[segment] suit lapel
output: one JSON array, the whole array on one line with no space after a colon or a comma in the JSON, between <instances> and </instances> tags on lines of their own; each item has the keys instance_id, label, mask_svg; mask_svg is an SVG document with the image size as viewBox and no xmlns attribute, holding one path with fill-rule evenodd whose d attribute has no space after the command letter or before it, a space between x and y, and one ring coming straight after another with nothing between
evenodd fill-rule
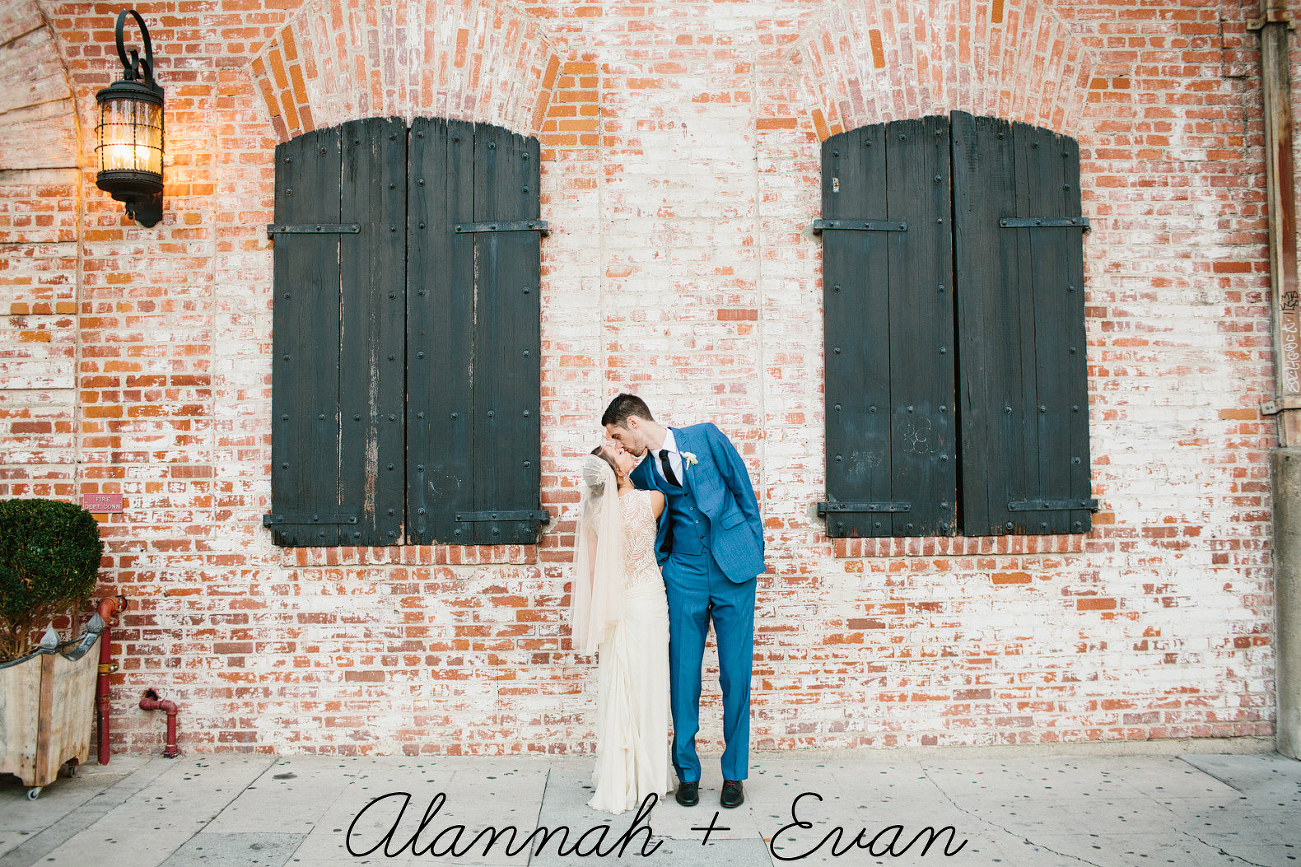
<instances>
[{"instance_id":1,"label":"suit lapel","mask_svg":"<svg viewBox=\"0 0 1301 867\"><path fill-rule=\"evenodd\" d=\"M682 458L682 489L694 495L694 486L690 469L684 453L696 451L691 446L690 438L684 430L672 428L676 447Z\"/></svg>"}]
</instances>

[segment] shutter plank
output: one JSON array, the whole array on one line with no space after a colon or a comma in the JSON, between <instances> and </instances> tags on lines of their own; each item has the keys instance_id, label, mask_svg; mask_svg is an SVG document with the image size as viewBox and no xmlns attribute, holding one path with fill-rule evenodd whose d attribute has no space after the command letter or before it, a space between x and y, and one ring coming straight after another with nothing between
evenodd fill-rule
<instances>
[{"instance_id":1,"label":"shutter plank","mask_svg":"<svg viewBox=\"0 0 1301 867\"><path fill-rule=\"evenodd\" d=\"M475 367L472 460L476 509L482 512L535 510L539 509L540 471L540 376L539 233L532 231L492 231L475 233L475 264L476 316L474 322ZM505 129L481 124L475 128L475 222L523 222L540 217L538 144ZM471 525L479 542L495 544L536 542L536 524L526 521L476 522Z\"/></svg>"},{"instance_id":2,"label":"shutter plank","mask_svg":"<svg viewBox=\"0 0 1301 867\"><path fill-rule=\"evenodd\" d=\"M889 375L891 431L891 500L910 502L910 511L893 514L893 536L949 535L953 532L956 496L956 469L953 418L954 371L953 360L952 253L948 117L890 122L885 137L887 169L888 220L907 223L907 231L887 234L888 259Z\"/></svg>"},{"instance_id":3,"label":"shutter plank","mask_svg":"<svg viewBox=\"0 0 1301 867\"><path fill-rule=\"evenodd\" d=\"M343 497L361 509L361 521L349 534L351 544L383 546L401 544L403 519L405 349L406 127L400 119L372 118L345 123L340 128L343 156L342 215L364 226L360 234L342 236L340 253L342 274L340 350L341 466L340 485Z\"/></svg>"},{"instance_id":4,"label":"shutter plank","mask_svg":"<svg viewBox=\"0 0 1301 867\"><path fill-rule=\"evenodd\" d=\"M890 346L888 232L834 230L823 232L824 328L827 494L831 503L874 503L891 501ZM833 136L823 143L823 219L883 220L887 217L885 125L879 124ZM891 536L893 518L889 512L842 512L827 515L827 533L834 537Z\"/></svg>"},{"instance_id":5,"label":"shutter plank","mask_svg":"<svg viewBox=\"0 0 1301 867\"><path fill-rule=\"evenodd\" d=\"M420 544L466 544L474 541L455 521L455 512L472 509L471 440L472 323L474 314L474 235L454 233L454 224L474 220L474 126L460 121L418 118L412 123L409 192L408 326L410 353L408 375L408 506L411 516L411 539Z\"/></svg>"},{"instance_id":6,"label":"shutter plank","mask_svg":"<svg viewBox=\"0 0 1301 867\"><path fill-rule=\"evenodd\" d=\"M336 522L350 511L340 500L339 471L339 292L340 282L339 235L277 235L274 255L273 358L272 516L296 523L272 523L274 544L292 546L340 544L340 527ZM340 146L338 129L324 129L303 135L276 147L275 219L276 223L340 223Z\"/></svg>"},{"instance_id":7,"label":"shutter plank","mask_svg":"<svg viewBox=\"0 0 1301 867\"><path fill-rule=\"evenodd\" d=\"M1008 506L1008 479L1014 471L1015 455L1022 447L1021 334L1016 290L1019 261L1015 233L999 228L999 218L1015 212L1014 167L1010 123L992 118L975 118L964 112L952 113L955 289L958 301L959 383L963 532L967 535L1004 535L1016 527Z\"/></svg>"}]
</instances>

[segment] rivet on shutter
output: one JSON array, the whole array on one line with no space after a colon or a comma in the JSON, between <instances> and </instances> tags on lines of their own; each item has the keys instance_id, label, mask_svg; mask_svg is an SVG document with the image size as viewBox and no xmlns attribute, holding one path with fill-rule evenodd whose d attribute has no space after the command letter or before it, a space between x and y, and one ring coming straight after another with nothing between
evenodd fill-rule
<instances>
[{"instance_id":1,"label":"rivet on shutter","mask_svg":"<svg viewBox=\"0 0 1301 867\"><path fill-rule=\"evenodd\" d=\"M1010 406L1005 406L1005 413L1009 414L1013 411L1012 410Z\"/></svg>"},{"instance_id":2,"label":"rivet on shutter","mask_svg":"<svg viewBox=\"0 0 1301 867\"><path fill-rule=\"evenodd\" d=\"M836 527L838 533L842 533L844 529L844 525L843 522L837 522Z\"/></svg>"},{"instance_id":3,"label":"rivet on shutter","mask_svg":"<svg viewBox=\"0 0 1301 867\"><path fill-rule=\"evenodd\" d=\"M907 408L907 412L911 414L914 410L914 406L908 406Z\"/></svg>"},{"instance_id":4,"label":"rivet on shutter","mask_svg":"<svg viewBox=\"0 0 1301 867\"><path fill-rule=\"evenodd\" d=\"M934 183L938 184L942 181L941 175L938 175L934 176Z\"/></svg>"},{"instance_id":5,"label":"rivet on shutter","mask_svg":"<svg viewBox=\"0 0 1301 867\"><path fill-rule=\"evenodd\" d=\"M392 354L391 353L388 357L388 360L392 361L395 360L395 356Z\"/></svg>"},{"instance_id":6,"label":"rivet on shutter","mask_svg":"<svg viewBox=\"0 0 1301 867\"><path fill-rule=\"evenodd\" d=\"M286 422L289 420L289 416L287 414L283 414L281 418L282 421Z\"/></svg>"},{"instance_id":7,"label":"rivet on shutter","mask_svg":"<svg viewBox=\"0 0 1301 867\"><path fill-rule=\"evenodd\" d=\"M1048 523L1046 522L1041 522L1041 528L1045 530L1049 529L1048 528Z\"/></svg>"},{"instance_id":8,"label":"rivet on shutter","mask_svg":"<svg viewBox=\"0 0 1301 867\"><path fill-rule=\"evenodd\" d=\"M529 358L530 354L529 350L525 350L521 353L524 358Z\"/></svg>"},{"instance_id":9,"label":"rivet on shutter","mask_svg":"<svg viewBox=\"0 0 1301 867\"><path fill-rule=\"evenodd\" d=\"M841 285L836 283L833 287L833 291L837 293L841 291Z\"/></svg>"},{"instance_id":10,"label":"rivet on shutter","mask_svg":"<svg viewBox=\"0 0 1301 867\"><path fill-rule=\"evenodd\" d=\"M842 462L843 459L841 455L835 455L835 460L837 463Z\"/></svg>"},{"instance_id":11,"label":"rivet on shutter","mask_svg":"<svg viewBox=\"0 0 1301 867\"><path fill-rule=\"evenodd\" d=\"M832 154L833 157L839 157L840 155L839 151L833 151Z\"/></svg>"},{"instance_id":12,"label":"rivet on shutter","mask_svg":"<svg viewBox=\"0 0 1301 867\"><path fill-rule=\"evenodd\" d=\"M939 348L939 354L943 355L947 353L947 348L943 346L942 346L940 347Z\"/></svg>"},{"instance_id":13,"label":"rivet on shutter","mask_svg":"<svg viewBox=\"0 0 1301 867\"><path fill-rule=\"evenodd\" d=\"M395 514L395 510L393 509L388 509L387 512L389 516L394 516Z\"/></svg>"},{"instance_id":14,"label":"rivet on shutter","mask_svg":"<svg viewBox=\"0 0 1301 867\"><path fill-rule=\"evenodd\" d=\"M842 408L840 404L836 404L833 408L835 412L839 412L843 409Z\"/></svg>"},{"instance_id":15,"label":"rivet on shutter","mask_svg":"<svg viewBox=\"0 0 1301 867\"><path fill-rule=\"evenodd\" d=\"M530 468L531 466L531 462L527 460L523 461L523 467L526 468Z\"/></svg>"},{"instance_id":16,"label":"rivet on shutter","mask_svg":"<svg viewBox=\"0 0 1301 867\"><path fill-rule=\"evenodd\" d=\"M1009 521L1004 524L1005 528L1009 530L1013 529L1013 522ZM999 137L1002 138L1001 134Z\"/></svg>"},{"instance_id":17,"label":"rivet on shutter","mask_svg":"<svg viewBox=\"0 0 1301 867\"><path fill-rule=\"evenodd\" d=\"M284 299L288 300L292 297L290 292L286 292L282 295Z\"/></svg>"},{"instance_id":18,"label":"rivet on shutter","mask_svg":"<svg viewBox=\"0 0 1301 867\"><path fill-rule=\"evenodd\" d=\"M949 458L950 457L946 454L942 454L940 457L940 461L943 462L947 462Z\"/></svg>"},{"instance_id":19,"label":"rivet on shutter","mask_svg":"<svg viewBox=\"0 0 1301 867\"><path fill-rule=\"evenodd\" d=\"M1073 523L1073 529L1078 532L1082 530L1082 526L1081 522L1077 521Z\"/></svg>"},{"instance_id":20,"label":"rivet on shutter","mask_svg":"<svg viewBox=\"0 0 1301 867\"><path fill-rule=\"evenodd\" d=\"M907 531L912 531L913 529L913 524L909 522L906 526Z\"/></svg>"},{"instance_id":21,"label":"rivet on shutter","mask_svg":"<svg viewBox=\"0 0 1301 867\"><path fill-rule=\"evenodd\" d=\"M388 470L391 471L395 469L394 464L389 463L391 464L388 464ZM392 514L392 510L390 510L390 514Z\"/></svg>"},{"instance_id":22,"label":"rivet on shutter","mask_svg":"<svg viewBox=\"0 0 1301 867\"><path fill-rule=\"evenodd\" d=\"M425 413L420 411L417 415L418 419L424 419L425 417Z\"/></svg>"},{"instance_id":23,"label":"rivet on shutter","mask_svg":"<svg viewBox=\"0 0 1301 867\"><path fill-rule=\"evenodd\" d=\"M288 362L290 361L290 357L289 355L285 355L284 357L283 355L283 361Z\"/></svg>"},{"instance_id":24,"label":"rivet on shutter","mask_svg":"<svg viewBox=\"0 0 1301 867\"><path fill-rule=\"evenodd\" d=\"M875 405L871 405L869 408L869 413L873 413L873 414L877 412L877 409Z\"/></svg>"},{"instance_id":25,"label":"rivet on shutter","mask_svg":"<svg viewBox=\"0 0 1301 867\"><path fill-rule=\"evenodd\" d=\"M1042 405L1038 406L1038 411L1041 413L1046 413L1046 406Z\"/></svg>"},{"instance_id":26,"label":"rivet on shutter","mask_svg":"<svg viewBox=\"0 0 1301 867\"><path fill-rule=\"evenodd\" d=\"M948 502L943 500L940 504L940 508L943 510L947 510L949 506Z\"/></svg>"},{"instance_id":27,"label":"rivet on shutter","mask_svg":"<svg viewBox=\"0 0 1301 867\"><path fill-rule=\"evenodd\" d=\"M495 411L490 409L487 413L487 417L490 418L494 418L495 416Z\"/></svg>"},{"instance_id":28,"label":"rivet on shutter","mask_svg":"<svg viewBox=\"0 0 1301 867\"><path fill-rule=\"evenodd\" d=\"M420 229L424 229L426 224L424 222L420 222L418 225Z\"/></svg>"},{"instance_id":29,"label":"rivet on shutter","mask_svg":"<svg viewBox=\"0 0 1301 867\"><path fill-rule=\"evenodd\" d=\"M288 196L292 196L293 192L292 188L288 188L286 191L286 195Z\"/></svg>"},{"instance_id":30,"label":"rivet on shutter","mask_svg":"<svg viewBox=\"0 0 1301 867\"><path fill-rule=\"evenodd\" d=\"M419 464L418 466L417 464L417 472L419 473L423 473L424 471L424 466L423 464Z\"/></svg>"},{"instance_id":31,"label":"rivet on shutter","mask_svg":"<svg viewBox=\"0 0 1301 867\"><path fill-rule=\"evenodd\" d=\"M453 420L457 420L458 418L458 414L454 412L450 414L450 418Z\"/></svg>"},{"instance_id":32,"label":"rivet on shutter","mask_svg":"<svg viewBox=\"0 0 1301 867\"><path fill-rule=\"evenodd\" d=\"M834 355L835 354L841 354L841 348L836 346L833 350Z\"/></svg>"},{"instance_id":33,"label":"rivet on shutter","mask_svg":"<svg viewBox=\"0 0 1301 867\"><path fill-rule=\"evenodd\" d=\"M525 418L531 417L530 416L530 411L526 410L524 410L522 414Z\"/></svg>"},{"instance_id":34,"label":"rivet on shutter","mask_svg":"<svg viewBox=\"0 0 1301 867\"><path fill-rule=\"evenodd\" d=\"M394 183L390 183L389 185L389 189L395 189L395 185Z\"/></svg>"},{"instance_id":35,"label":"rivet on shutter","mask_svg":"<svg viewBox=\"0 0 1301 867\"><path fill-rule=\"evenodd\" d=\"M419 359L423 359L425 354L423 351L421 351L417 353L418 360Z\"/></svg>"},{"instance_id":36,"label":"rivet on shutter","mask_svg":"<svg viewBox=\"0 0 1301 867\"><path fill-rule=\"evenodd\" d=\"M419 186L423 186L425 184L425 180L423 178L419 178L417 182Z\"/></svg>"},{"instance_id":37,"label":"rivet on shutter","mask_svg":"<svg viewBox=\"0 0 1301 867\"><path fill-rule=\"evenodd\" d=\"M946 405L942 405L939 407L939 411L941 414L946 413L947 408Z\"/></svg>"},{"instance_id":38,"label":"rivet on shutter","mask_svg":"<svg viewBox=\"0 0 1301 867\"><path fill-rule=\"evenodd\" d=\"M285 163L288 164L292 164L293 160L291 157L285 159Z\"/></svg>"},{"instance_id":39,"label":"rivet on shutter","mask_svg":"<svg viewBox=\"0 0 1301 867\"><path fill-rule=\"evenodd\" d=\"M287 462L281 464L282 469L286 470L289 468L289 464Z\"/></svg>"},{"instance_id":40,"label":"rivet on shutter","mask_svg":"<svg viewBox=\"0 0 1301 867\"><path fill-rule=\"evenodd\" d=\"M1077 405L1072 405L1072 411L1074 412L1078 412L1079 410L1079 406Z\"/></svg>"},{"instance_id":41,"label":"rivet on shutter","mask_svg":"<svg viewBox=\"0 0 1301 867\"><path fill-rule=\"evenodd\" d=\"M522 288L522 292L526 295L530 293L530 287L526 286Z\"/></svg>"},{"instance_id":42,"label":"rivet on shutter","mask_svg":"<svg viewBox=\"0 0 1301 867\"><path fill-rule=\"evenodd\" d=\"M495 143L489 141L488 145L488 149L493 150L491 149L495 149L496 145Z\"/></svg>"},{"instance_id":43,"label":"rivet on shutter","mask_svg":"<svg viewBox=\"0 0 1301 867\"><path fill-rule=\"evenodd\" d=\"M879 522L874 522L874 529L879 531L882 527L881 522L877 521Z\"/></svg>"},{"instance_id":44,"label":"rivet on shutter","mask_svg":"<svg viewBox=\"0 0 1301 867\"><path fill-rule=\"evenodd\" d=\"M359 421L361 420L361 416L359 414L355 414L354 417L354 421L360 422Z\"/></svg>"},{"instance_id":45,"label":"rivet on shutter","mask_svg":"<svg viewBox=\"0 0 1301 867\"><path fill-rule=\"evenodd\" d=\"M326 418L324 414L319 414L318 416L318 420L322 421Z\"/></svg>"},{"instance_id":46,"label":"rivet on shutter","mask_svg":"<svg viewBox=\"0 0 1301 867\"><path fill-rule=\"evenodd\" d=\"M900 141L905 141L907 140L907 136L902 134L898 136Z\"/></svg>"},{"instance_id":47,"label":"rivet on shutter","mask_svg":"<svg viewBox=\"0 0 1301 867\"><path fill-rule=\"evenodd\" d=\"M426 514L426 510L423 508L421 508L417 510L418 515L422 516Z\"/></svg>"},{"instance_id":48,"label":"rivet on shutter","mask_svg":"<svg viewBox=\"0 0 1301 867\"><path fill-rule=\"evenodd\" d=\"M865 141L864 143L864 147L870 147L872 146L872 142L870 141Z\"/></svg>"},{"instance_id":49,"label":"rivet on shutter","mask_svg":"<svg viewBox=\"0 0 1301 867\"><path fill-rule=\"evenodd\" d=\"M944 284L939 284L937 288L938 293L939 292L944 292L945 288Z\"/></svg>"},{"instance_id":50,"label":"rivet on shutter","mask_svg":"<svg viewBox=\"0 0 1301 867\"><path fill-rule=\"evenodd\" d=\"M941 526L942 531L946 532L946 533L950 530L950 525L947 523L942 523Z\"/></svg>"},{"instance_id":51,"label":"rivet on shutter","mask_svg":"<svg viewBox=\"0 0 1301 867\"><path fill-rule=\"evenodd\" d=\"M522 193L526 193L525 194L529 193L529 188L528 186L524 186L523 188L522 186Z\"/></svg>"}]
</instances>

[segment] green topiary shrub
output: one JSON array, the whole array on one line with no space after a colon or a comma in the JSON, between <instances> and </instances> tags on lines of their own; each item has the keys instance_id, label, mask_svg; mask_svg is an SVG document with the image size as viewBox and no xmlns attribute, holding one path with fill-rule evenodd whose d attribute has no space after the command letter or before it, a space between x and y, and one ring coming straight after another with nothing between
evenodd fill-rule
<instances>
[{"instance_id":1,"label":"green topiary shrub","mask_svg":"<svg viewBox=\"0 0 1301 867\"><path fill-rule=\"evenodd\" d=\"M55 617L81 607L89 600L96 583L103 547L97 522L89 512L75 504L45 499L15 499L0 502L0 662L14 659L29 653L34 630L43 628Z\"/></svg>"}]
</instances>

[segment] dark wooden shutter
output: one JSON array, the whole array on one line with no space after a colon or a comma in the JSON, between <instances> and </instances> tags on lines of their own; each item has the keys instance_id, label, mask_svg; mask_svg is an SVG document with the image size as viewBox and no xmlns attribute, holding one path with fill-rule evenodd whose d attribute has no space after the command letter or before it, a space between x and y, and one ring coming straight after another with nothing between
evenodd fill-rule
<instances>
[{"instance_id":1,"label":"dark wooden shutter","mask_svg":"<svg viewBox=\"0 0 1301 867\"><path fill-rule=\"evenodd\" d=\"M823 238L828 502L819 505L831 536L912 536L953 534L955 525L956 489L952 251L948 118L930 117L862 128L829 138L823 145Z\"/></svg>"},{"instance_id":2,"label":"dark wooden shutter","mask_svg":"<svg viewBox=\"0 0 1301 867\"><path fill-rule=\"evenodd\" d=\"M952 115L956 269L960 342L959 379L964 532L968 535L1085 532L1091 528L1087 397L1082 260L1082 226L1077 145L1072 139L1030 126L956 112Z\"/></svg>"},{"instance_id":3,"label":"dark wooden shutter","mask_svg":"<svg viewBox=\"0 0 1301 867\"><path fill-rule=\"evenodd\" d=\"M409 366L408 505L412 512L412 539L417 542L517 544L535 542L546 513L540 510L540 320L539 143L497 127L441 120L417 120L412 127L411 235L408 298Z\"/></svg>"},{"instance_id":4,"label":"dark wooden shutter","mask_svg":"<svg viewBox=\"0 0 1301 867\"><path fill-rule=\"evenodd\" d=\"M399 120L369 119L307 134L277 146L274 238L272 510L265 520L278 545L387 545L401 542L403 523L403 311L406 145L405 125Z\"/></svg>"}]
</instances>

